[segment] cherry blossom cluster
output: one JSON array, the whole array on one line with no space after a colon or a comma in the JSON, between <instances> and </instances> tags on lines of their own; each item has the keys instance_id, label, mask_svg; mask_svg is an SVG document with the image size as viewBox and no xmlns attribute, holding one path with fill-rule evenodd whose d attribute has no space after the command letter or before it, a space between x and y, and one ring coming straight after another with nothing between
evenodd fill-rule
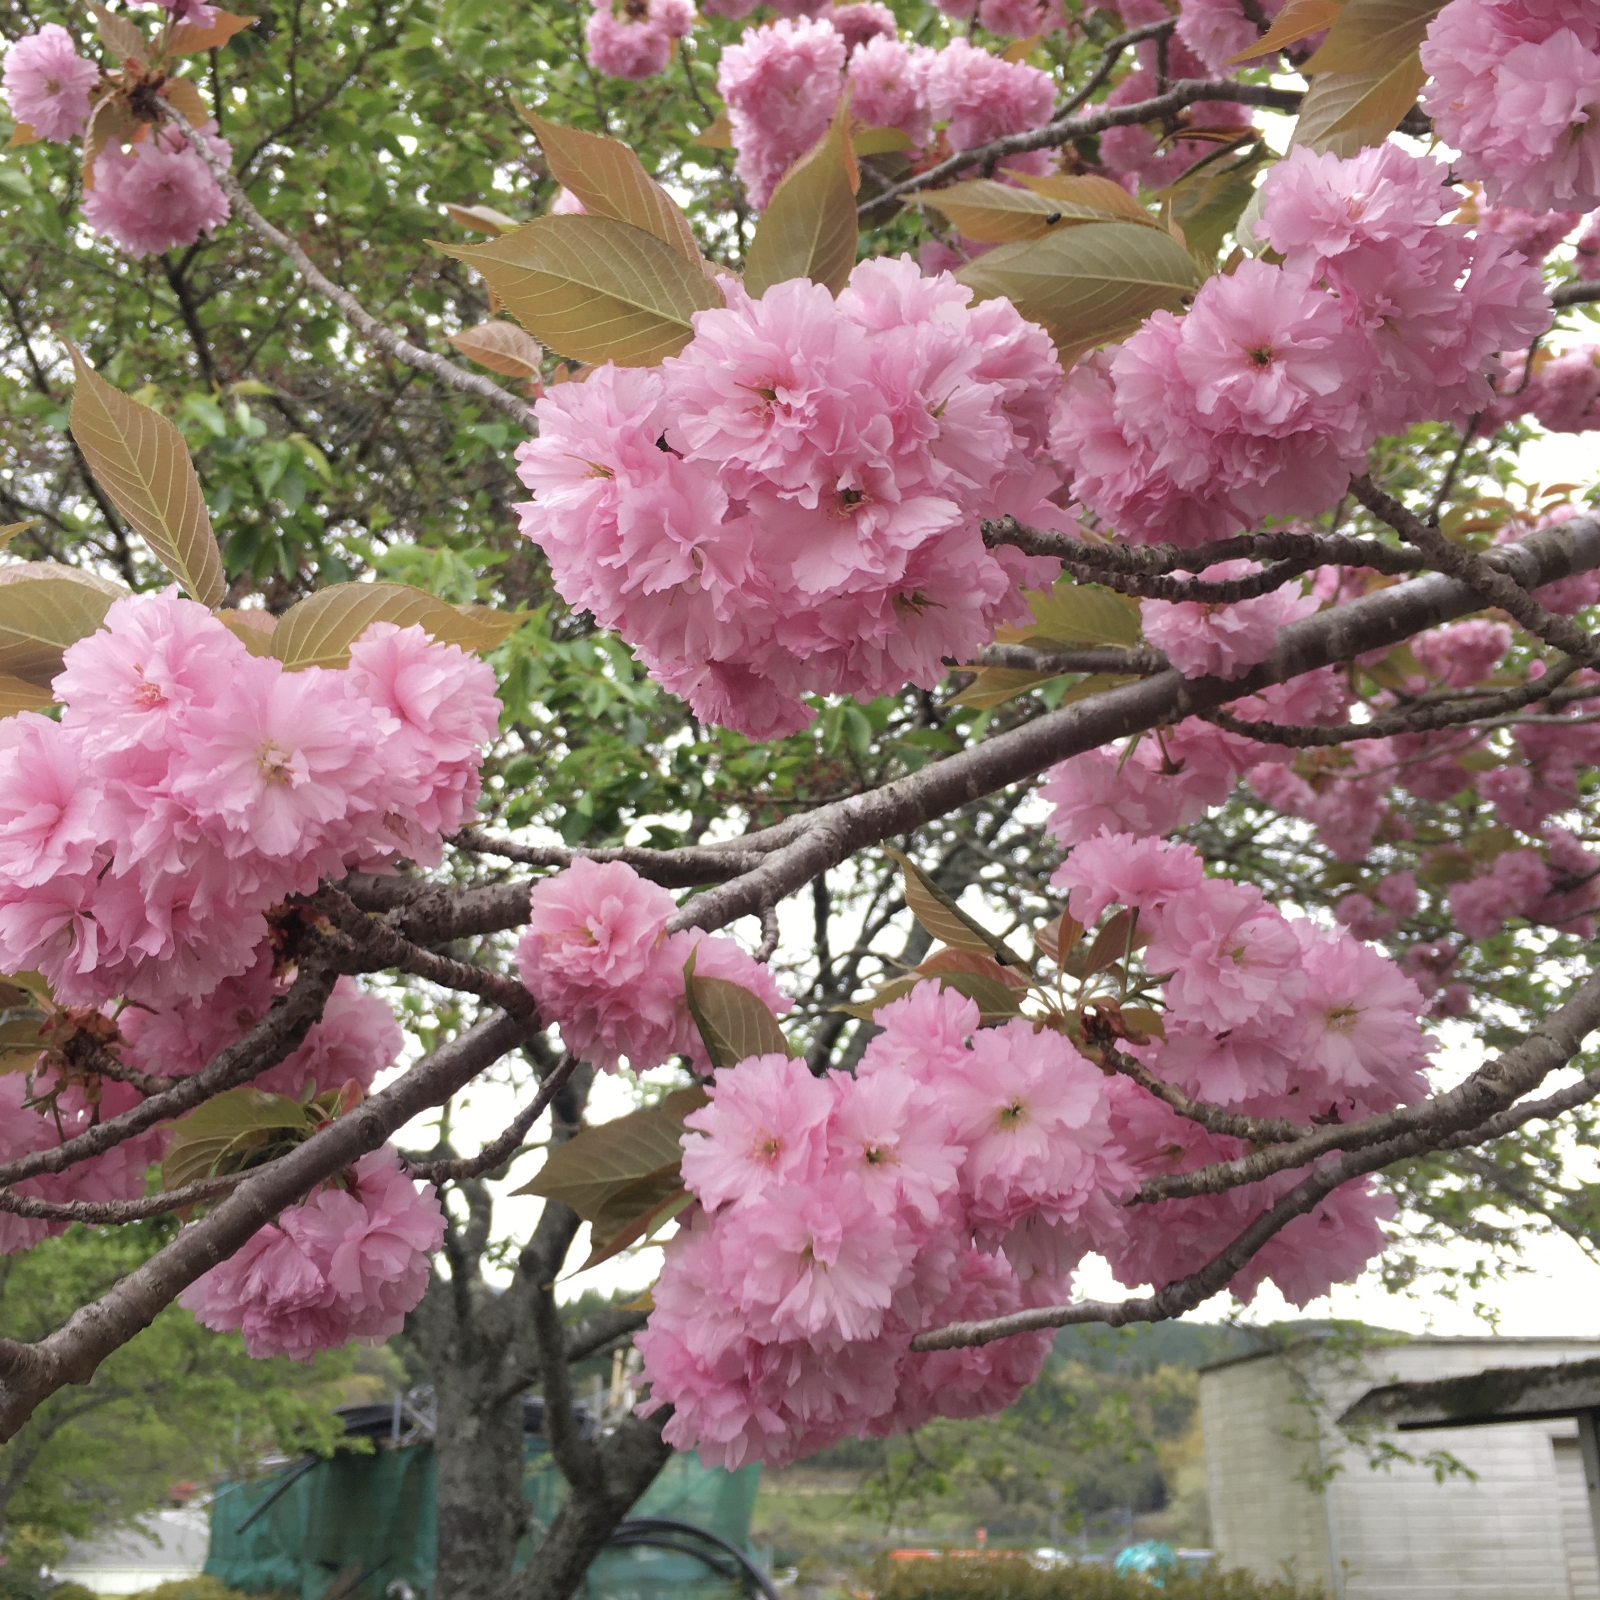
<instances>
[{"instance_id":1,"label":"cherry blossom cluster","mask_svg":"<svg viewBox=\"0 0 1600 1600\"><path fill-rule=\"evenodd\" d=\"M436 644L419 628L374 622L352 648L348 668L288 671L274 658L255 656L207 609L170 592L117 599L100 630L71 646L52 688L63 708L59 722L28 712L0 723L0 969L41 971L64 1004L93 1006L120 996L157 1006L205 999L223 979L250 971L268 934L267 910L351 869L390 869L401 857L432 864L441 856L440 835L458 827L477 799L481 748L497 728L493 671L456 647Z\"/></svg>"},{"instance_id":2,"label":"cherry blossom cluster","mask_svg":"<svg viewBox=\"0 0 1600 1600\"><path fill-rule=\"evenodd\" d=\"M849 93L853 119L865 126L899 129L909 137L913 158L931 146L935 124L951 152L971 148L997 137L1042 127L1052 115L1056 91L1050 75L1024 62L1009 62L958 37L939 49L899 41L891 15L883 6L852 6L830 13L749 30L722 54L717 85L726 103L737 157L736 170L757 210L764 209L784 172L824 135L843 95ZM1003 169L1044 173L1053 164L1050 152L1043 150L1007 158Z\"/></svg>"},{"instance_id":3,"label":"cherry blossom cluster","mask_svg":"<svg viewBox=\"0 0 1600 1600\"><path fill-rule=\"evenodd\" d=\"M970 305L972 292L946 275L928 279L905 257L860 262L838 299L806 279L777 284L758 301L728 281L726 308L697 312L690 344L654 369L606 367L548 392L535 408L540 434L518 448L519 474L535 498L520 508L522 532L545 550L561 596L625 637L658 682L687 701L698 717L762 739L789 733L811 721L805 693L851 693L862 699L940 680L946 658L967 659L1004 622L1025 617L1019 587L1049 582L1056 564L984 545L980 520L1010 512L1035 527L1068 528L1074 523L1048 499L1060 479L1043 451L1061 372L1047 335L1001 299Z\"/></svg>"},{"instance_id":4,"label":"cherry blossom cluster","mask_svg":"<svg viewBox=\"0 0 1600 1600\"><path fill-rule=\"evenodd\" d=\"M1059 1028L1022 1018L983 1028L973 1001L931 980L875 1013L880 1027L855 1072L813 1077L803 1063L770 1054L717 1074L709 1106L687 1118L682 1177L699 1204L668 1248L649 1326L638 1342L652 1386L649 1407L673 1404L665 1436L709 1462L788 1461L850 1435L915 1428L933 1415L971 1416L1002 1409L1037 1375L1051 1344L1046 1332L930 1355L910 1350L915 1334L946 1323L1063 1301L1084 1255L1103 1255L1123 1284L1170 1283L1202 1266L1305 1173L1292 1171L1218 1195L1129 1205L1141 1181L1244 1155L1242 1142L1208 1133L1138 1085L1088 1059ZM1114 903L1136 912L1150 941L1142 964L1161 979L1165 1035L1122 1048L1148 1070L1191 1096L1247 1115L1345 1121L1416 1099L1426 1091L1422 993L1397 967L1343 931L1285 917L1254 888L1207 877L1190 846L1103 832L1077 846L1055 878L1074 916L1092 926ZM1358 1182L1287 1225L1229 1284L1247 1300L1267 1278L1300 1305L1357 1271L1382 1248L1390 1201Z\"/></svg>"},{"instance_id":5,"label":"cherry blossom cluster","mask_svg":"<svg viewBox=\"0 0 1600 1600\"><path fill-rule=\"evenodd\" d=\"M1205 281L1185 314L1155 313L1129 340L1078 363L1063 390L1051 439L1055 456L1070 470L1075 495L1126 540L1195 546L1269 519L1318 514L1336 501L1377 437L1423 419L1465 420L1489 403L1500 350L1524 348L1549 325L1549 313L1538 265L1498 236L1440 220L1457 203L1440 164L1386 144L1348 159L1296 149L1265 180L1258 235L1282 258L1281 266L1255 259Z\"/></svg>"},{"instance_id":6,"label":"cherry blossom cluster","mask_svg":"<svg viewBox=\"0 0 1600 1600\"><path fill-rule=\"evenodd\" d=\"M137 139L126 149L114 139L98 154L82 201L87 223L136 258L191 245L227 220L231 205L193 142L202 138L225 166L232 161L232 149L211 120L199 128L183 131L161 123L140 122ZM83 134L91 106L91 93L102 81L99 67L78 54L71 35L59 24L48 24L16 42L5 52L3 90L14 119L42 139L65 143Z\"/></svg>"},{"instance_id":7,"label":"cherry blossom cluster","mask_svg":"<svg viewBox=\"0 0 1600 1600\"><path fill-rule=\"evenodd\" d=\"M602 74L627 79L642 79L663 71L671 59L674 42L689 35L697 18L692 0L626 0L619 11L610 0L601 0L593 7L584 30L590 64Z\"/></svg>"},{"instance_id":8,"label":"cherry blossom cluster","mask_svg":"<svg viewBox=\"0 0 1600 1600\"><path fill-rule=\"evenodd\" d=\"M530 919L516 951L519 975L538 1003L543 1021L558 1026L566 1049L601 1070L614 1071L623 1059L637 1072L649 1071L677 1055L687 1056L701 1072L712 1065L687 1006L685 969L692 956L695 976L730 981L754 993L777 1015L787 1012L792 1002L780 991L769 969L746 953L733 939L692 929L668 935L665 928L676 907L669 892L642 879L626 863L599 863L580 858L569 868L534 885L530 897Z\"/></svg>"},{"instance_id":9,"label":"cherry blossom cluster","mask_svg":"<svg viewBox=\"0 0 1600 1600\"><path fill-rule=\"evenodd\" d=\"M235 1254L204 1273L178 1299L203 1325L217 1331L241 1331L249 1354L260 1359L282 1354L307 1362L319 1351L357 1340L375 1345L402 1331L405 1316L422 1298L428 1282L428 1256L444 1242L444 1216L432 1183L418 1185L406 1174L397 1151L385 1146L362 1157L343 1179L333 1181L256 1233Z\"/></svg>"},{"instance_id":10,"label":"cherry blossom cluster","mask_svg":"<svg viewBox=\"0 0 1600 1600\"><path fill-rule=\"evenodd\" d=\"M1590 0L1451 0L1431 22L1420 55L1431 80L1420 97L1441 142L1459 151L1458 172L1482 180L1491 201L1506 199L1532 211L1593 210L1600 203L1600 17Z\"/></svg>"}]
</instances>

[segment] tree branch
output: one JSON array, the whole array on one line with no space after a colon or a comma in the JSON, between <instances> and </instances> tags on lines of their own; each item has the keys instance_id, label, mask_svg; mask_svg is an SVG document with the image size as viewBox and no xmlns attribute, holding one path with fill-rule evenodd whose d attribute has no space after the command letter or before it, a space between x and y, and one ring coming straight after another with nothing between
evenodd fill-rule
<instances>
[{"instance_id":1,"label":"tree branch","mask_svg":"<svg viewBox=\"0 0 1600 1600\"><path fill-rule=\"evenodd\" d=\"M304 280L335 307L347 324L368 344L387 355L429 375L455 391L478 398L513 419L526 432L530 427L529 405L485 376L466 371L452 362L419 347L377 322L350 293L337 285L317 268L299 244L264 218L204 138L191 141L228 198L233 209L258 236L286 255ZM173 108L163 112L167 121L187 135L187 121Z\"/></svg>"},{"instance_id":2,"label":"tree branch","mask_svg":"<svg viewBox=\"0 0 1600 1600\"><path fill-rule=\"evenodd\" d=\"M97 1300L77 1310L59 1329L33 1344L0 1338L0 1439L11 1437L43 1399L68 1383L86 1382L100 1361L129 1340L209 1268L236 1252L254 1233L317 1186L387 1140L391 1133L424 1109L441 1103L499 1058L525 1041L535 1024L501 1013L481 1022L433 1052L391 1084L281 1158L248 1174L227 1198Z\"/></svg>"}]
</instances>

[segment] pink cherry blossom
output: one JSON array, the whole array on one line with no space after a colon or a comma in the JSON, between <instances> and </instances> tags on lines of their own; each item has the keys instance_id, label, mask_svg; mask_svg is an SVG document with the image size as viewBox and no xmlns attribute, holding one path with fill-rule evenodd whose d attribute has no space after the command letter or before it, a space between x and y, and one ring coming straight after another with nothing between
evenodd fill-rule
<instances>
[{"instance_id":1,"label":"pink cherry blossom","mask_svg":"<svg viewBox=\"0 0 1600 1600\"><path fill-rule=\"evenodd\" d=\"M1136 834L1103 832L1076 845L1050 880L1053 887L1068 890L1068 911L1086 927L1093 926L1109 903L1143 911L1155 910L1170 897L1199 889L1204 881L1204 864L1198 852L1190 845Z\"/></svg>"},{"instance_id":2,"label":"pink cherry blossom","mask_svg":"<svg viewBox=\"0 0 1600 1600\"><path fill-rule=\"evenodd\" d=\"M1185 677L1237 676L1272 653L1280 626L1316 611L1319 601L1301 594L1292 584L1254 598L1231 603L1140 601L1141 616L1147 641L1165 652L1169 660ZM1260 569L1250 560L1217 564L1198 575L1211 582L1239 578Z\"/></svg>"},{"instance_id":3,"label":"pink cherry blossom","mask_svg":"<svg viewBox=\"0 0 1600 1600\"><path fill-rule=\"evenodd\" d=\"M162 125L127 152L113 142L96 158L93 187L83 196L83 220L132 256L139 257L194 244L203 233L208 236L230 216L230 203L192 142L196 137L205 139L222 165L231 164L232 146L218 135L215 123L209 122L184 134Z\"/></svg>"},{"instance_id":4,"label":"pink cherry blossom","mask_svg":"<svg viewBox=\"0 0 1600 1600\"><path fill-rule=\"evenodd\" d=\"M1424 632L1411 641L1412 652L1429 676L1452 688L1467 688L1482 682L1500 663L1511 646L1511 631L1508 625L1483 619L1473 619Z\"/></svg>"},{"instance_id":5,"label":"pink cherry blossom","mask_svg":"<svg viewBox=\"0 0 1600 1600\"><path fill-rule=\"evenodd\" d=\"M893 12L879 0L853 0L818 14L843 37L852 63L863 46L878 38L893 40L897 37L897 24ZM889 124L872 124L869 119L866 125L886 126Z\"/></svg>"},{"instance_id":6,"label":"pink cherry blossom","mask_svg":"<svg viewBox=\"0 0 1600 1600\"><path fill-rule=\"evenodd\" d=\"M90 110L90 91L101 77L97 65L78 55L71 35L60 24L46 23L35 33L24 36L11 45L4 57L3 90L15 123L31 127L40 138L62 142L81 134Z\"/></svg>"},{"instance_id":7,"label":"pink cherry blossom","mask_svg":"<svg viewBox=\"0 0 1600 1600\"><path fill-rule=\"evenodd\" d=\"M1030 131L1047 123L1054 108L1055 84L1048 74L1024 62L1007 62L957 36L937 52L928 70L928 99L934 122L944 122L952 150L970 149L1002 136ZM1003 158L999 169L1039 173L1050 170L1050 152L1042 150Z\"/></svg>"}]
</instances>

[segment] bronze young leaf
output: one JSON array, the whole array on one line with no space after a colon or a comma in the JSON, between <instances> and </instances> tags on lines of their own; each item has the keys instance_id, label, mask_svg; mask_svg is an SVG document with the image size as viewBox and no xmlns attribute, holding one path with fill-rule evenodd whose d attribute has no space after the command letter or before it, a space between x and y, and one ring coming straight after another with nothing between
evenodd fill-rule
<instances>
[{"instance_id":1,"label":"bronze young leaf","mask_svg":"<svg viewBox=\"0 0 1600 1600\"><path fill-rule=\"evenodd\" d=\"M659 1104L604 1124L587 1128L551 1152L539 1173L514 1193L538 1195L567 1204L584 1220L593 1223L612 1200L636 1184L675 1166L680 1157L684 1117L709 1101L704 1091L695 1087L670 1092Z\"/></svg>"},{"instance_id":2,"label":"bronze young leaf","mask_svg":"<svg viewBox=\"0 0 1600 1600\"><path fill-rule=\"evenodd\" d=\"M681 349L692 336L693 313L722 304L722 294L697 266L649 232L605 216L561 215L538 218L497 239L475 245L436 245L442 252L476 267L510 313L549 349L579 362L650 366Z\"/></svg>"},{"instance_id":3,"label":"bronze young leaf","mask_svg":"<svg viewBox=\"0 0 1600 1600\"><path fill-rule=\"evenodd\" d=\"M179 430L165 416L128 398L98 375L71 342L67 343L77 378L70 413L70 429L99 485L164 566L199 603L215 609L227 589L221 558L194 467Z\"/></svg>"},{"instance_id":4,"label":"bronze young leaf","mask_svg":"<svg viewBox=\"0 0 1600 1600\"><path fill-rule=\"evenodd\" d=\"M759 223L746 259L745 284L751 295L758 299L771 285L794 278L808 278L837 294L848 280L856 260L858 233L856 199L860 183L842 103L825 138L784 175Z\"/></svg>"},{"instance_id":5,"label":"bronze young leaf","mask_svg":"<svg viewBox=\"0 0 1600 1600\"><path fill-rule=\"evenodd\" d=\"M415 587L392 583L347 583L320 590L290 608L278 621L269 638L269 650L292 669L314 666L337 668L348 664L350 647L373 622L388 621L400 626L419 625L437 642L455 644L468 651L488 650L503 641L523 619L523 614L479 606L457 607Z\"/></svg>"},{"instance_id":6,"label":"bronze young leaf","mask_svg":"<svg viewBox=\"0 0 1600 1600\"><path fill-rule=\"evenodd\" d=\"M553 178L582 202L588 215L611 218L649 233L694 265L704 267L703 259L686 216L668 193L647 173L633 150L621 141L554 123L520 106L519 113L536 134Z\"/></svg>"},{"instance_id":7,"label":"bronze young leaf","mask_svg":"<svg viewBox=\"0 0 1600 1600\"><path fill-rule=\"evenodd\" d=\"M1002 939L981 926L915 862L898 850L886 849L885 853L901 865L906 905L916 919L928 932L956 949L992 953L999 963L1023 969L1027 965Z\"/></svg>"},{"instance_id":8,"label":"bronze young leaf","mask_svg":"<svg viewBox=\"0 0 1600 1600\"><path fill-rule=\"evenodd\" d=\"M694 972L696 952L692 951L684 967L688 1008L714 1067L720 1071L750 1057L774 1053L793 1054L776 1016L756 994L728 980L699 976Z\"/></svg>"}]
</instances>

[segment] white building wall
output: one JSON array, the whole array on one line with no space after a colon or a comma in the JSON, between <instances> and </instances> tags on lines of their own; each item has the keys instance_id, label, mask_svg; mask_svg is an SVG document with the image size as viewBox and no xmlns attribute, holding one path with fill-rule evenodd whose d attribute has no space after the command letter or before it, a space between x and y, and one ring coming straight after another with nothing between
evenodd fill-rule
<instances>
[{"instance_id":1,"label":"white building wall","mask_svg":"<svg viewBox=\"0 0 1600 1600\"><path fill-rule=\"evenodd\" d=\"M1448 1377L1500 1366L1541 1364L1592 1357L1600 1347L1594 1341L1421 1339L1355 1356L1339 1356L1332 1345L1302 1347L1285 1355L1249 1358L1202 1374L1201 1393L1215 1540L1225 1566L1244 1566L1263 1576L1279 1575L1289 1564L1301 1577L1319 1576L1341 1600L1600 1600L1592 1588L1593 1540L1565 1503L1576 1493L1562 1464L1577 1435L1571 1420L1391 1434L1388 1440L1417 1459L1372 1470L1365 1449L1344 1439L1333 1420L1367 1389L1377 1384ZM1444 1451L1477 1474L1477 1482L1457 1473L1438 1483L1424 1458ZM1320 1572L1309 1566L1307 1522L1319 1529L1327 1556ZM1303 1482L1308 1459L1331 1472L1321 1494ZM1294 1463L1286 1432L1315 1435Z\"/></svg>"}]
</instances>

